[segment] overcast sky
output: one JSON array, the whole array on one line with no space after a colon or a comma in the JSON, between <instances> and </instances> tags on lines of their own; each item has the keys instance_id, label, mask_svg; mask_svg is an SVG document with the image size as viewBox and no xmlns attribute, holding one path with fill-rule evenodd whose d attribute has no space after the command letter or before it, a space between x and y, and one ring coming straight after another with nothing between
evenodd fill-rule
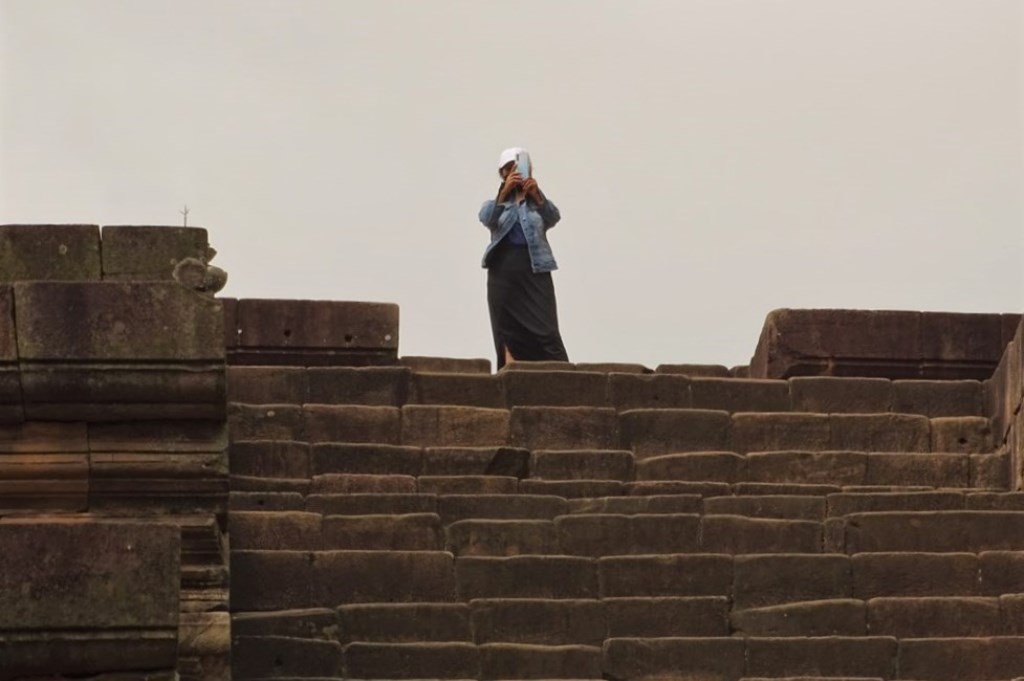
<instances>
[{"instance_id":1,"label":"overcast sky","mask_svg":"<svg viewBox=\"0 0 1024 681\"><path fill-rule=\"evenodd\" d=\"M188 203L191 223L205 227L230 278L224 296L386 301L401 305L401 354L493 358L480 258L489 236L476 218L480 203L495 194L497 154L508 145L531 150L539 184L561 209L563 220L549 236L561 269L554 274L563 335L573 361L747 363L767 311L783 306L1003 312L1024 310L1024 0L458 0L0 0L0 223L182 224L179 209Z\"/></svg>"}]
</instances>

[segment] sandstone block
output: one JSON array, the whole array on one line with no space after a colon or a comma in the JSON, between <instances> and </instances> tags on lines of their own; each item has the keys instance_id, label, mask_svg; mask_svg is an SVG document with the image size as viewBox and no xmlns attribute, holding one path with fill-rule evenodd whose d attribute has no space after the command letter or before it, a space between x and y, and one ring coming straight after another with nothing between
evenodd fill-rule
<instances>
[{"instance_id":1,"label":"sandstone block","mask_svg":"<svg viewBox=\"0 0 1024 681\"><path fill-rule=\"evenodd\" d=\"M16 362L18 358L15 325L13 291L12 286L0 284L0 363Z\"/></svg>"},{"instance_id":2,"label":"sandstone block","mask_svg":"<svg viewBox=\"0 0 1024 681\"><path fill-rule=\"evenodd\" d=\"M102 231L102 267L104 279L125 280L171 280L176 265L187 258L192 258L206 262L210 257L207 229L169 226L103 226Z\"/></svg>"},{"instance_id":3,"label":"sandstone block","mask_svg":"<svg viewBox=\"0 0 1024 681\"><path fill-rule=\"evenodd\" d=\"M311 475L309 462L310 448L306 443L283 440L274 441L235 441L230 446L230 469L232 474L260 477L299 478L307 478Z\"/></svg>"},{"instance_id":4,"label":"sandstone block","mask_svg":"<svg viewBox=\"0 0 1024 681\"><path fill-rule=\"evenodd\" d=\"M839 517L857 513L877 511L916 511L939 510L958 510L964 508L964 495L960 492L949 492L930 491L924 492L836 493L827 496L828 513L829 517Z\"/></svg>"},{"instance_id":5,"label":"sandstone block","mask_svg":"<svg viewBox=\"0 0 1024 681\"><path fill-rule=\"evenodd\" d=\"M855 376L898 378L916 377L921 359L921 314L917 312L848 310L779 309L768 313L750 368L750 375L759 378L785 378L810 375Z\"/></svg>"},{"instance_id":6,"label":"sandstone block","mask_svg":"<svg viewBox=\"0 0 1024 681\"><path fill-rule=\"evenodd\" d=\"M664 454L699 451L720 451L729 449L730 416L724 411L669 409L641 409L624 412L621 417L622 439L624 446L630 446L639 460Z\"/></svg>"},{"instance_id":7,"label":"sandstone block","mask_svg":"<svg viewBox=\"0 0 1024 681\"><path fill-rule=\"evenodd\" d=\"M227 369L228 401L249 404L286 404L301 405L311 401L309 397L309 383L306 367L280 367L232 366Z\"/></svg>"},{"instance_id":8,"label":"sandstone block","mask_svg":"<svg viewBox=\"0 0 1024 681\"><path fill-rule=\"evenodd\" d=\"M745 643L741 638L614 638L606 641L603 648L603 666L606 674L619 679L653 679L678 677L700 679L704 681L733 681L744 675Z\"/></svg>"},{"instance_id":9,"label":"sandstone block","mask_svg":"<svg viewBox=\"0 0 1024 681\"><path fill-rule=\"evenodd\" d=\"M320 443L312 446L310 457L312 475L318 475L331 473L419 475L422 466L422 448L415 447L369 443L350 444L346 443Z\"/></svg>"},{"instance_id":10,"label":"sandstone block","mask_svg":"<svg viewBox=\"0 0 1024 681\"><path fill-rule=\"evenodd\" d=\"M817 484L856 485L863 484L866 476L868 456L864 453L848 451L829 451L823 452L801 451L767 451L747 454L747 477L751 482Z\"/></svg>"},{"instance_id":11,"label":"sandstone block","mask_svg":"<svg viewBox=\"0 0 1024 681\"><path fill-rule=\"evenodd\" d=\"M701 550L709 553L750 554L799 553L803 554L820 553L822 546L822 524L815 522L805 521L751 518L736 516L706 515L701 519L700 538Z\"/></svg>"},{"instance_id":12,"label":"sandstone block","mask_svg":"<svg viewBox=\"0 0 1024 681\"><path fill-rule=\"evenodd\" d=\"M481 679L510 679L597 678L602 674L601 647L577 645L549 646L503 643L488 643L480 646Z\"/></svg>"},{"instance_id":13,"label":"sandstone block","mask_svg":"<svg viewBox=\"0 0 1024 681\"><path fill-rule=\"evenodd\" d=\"M1002 617L1003 632L1008 635L1020 636L1024 634L1024 594L1012 594L999 597L999 607Z\"/></svg>"},{"instance_id":14,"label":"sandstone block","mask_svg":"<svg viewBox=\"0 0 1024 681\"><path fill-rule=\"evenodd\" d=\"M338 642L273 636L261 637L238 636L232 639L232 678L251 679L264 678L268 670L274 670L275 678L330 677L340 673L342 661L342 648Z\"/></svg>"},{"instance_id":15,"label":"sandstone block","mask_svg":"<svg viewBox=\"0 0 1024 681\"><path fill-rule=\"evenodd\" d=\"M992 637L980 638L913 639L899 641L899 673L902 678L933 679L937 681L959 681L963 679L1005 679L1018 677L1024 674L1024 637Z\"/></svg>"},{"instance_id":16,"label":"sandstone block","mask_svg":"<svg viewBox=\"0 0 1024 681\"><path fill-rule=\"evenodd\" d=\"M480 358L457 358L418 356L402 356L399 360L400 364L409 368L417 373L481 374L491 374L491 360Z\"/></svg>"},{"instance_id":17,"label":"sandstone block","mask_svg":"<svg viewBox=\"0 0 1024 681\"><path fill-rule=\"evenodd\" d=\"M628 450L540 450L533 452L530 467L532 477L543 479L568 480L612 480L627 481L633 478L633 454Z\"/></svg>"},{"instance_id":18,"label":"sandstone block","mask_svg":"<svg viewBox=\"0 0 1024 681\"><path fill-rule=\"evenodd\" d=\"M732 593L733 575L733 558L727 555L715 554L614 556L600 558L597 562L600 575L600 592L602 598L619 597L662 597L727 596Z\"/></svg>"},{"instance_id":19,"label":"sandstone block","mask_svg":"<svg viewBox=\"0 0 1024 681\"><path fill-rule=\"evenodd\" d=\"M327 494L333 495L348 494L412 494L417 492L416 479L410 476L400 475L342 474L325 474L313 477L311 489L313 494Z\"/></svg>"},{"instance_id":20,"label":"sandstone block","mask_svg":"<svg viewBox=\"0 0 1024 681\"><path fill-rule=\"evenodd\" d=\"M766 380L725 378L706 378L696 377L691 379L692 406L697 409L720 410L732 413L739 412L785 412L790 410L789 388L786 382Z\"/></svg>"},{"instance_id":21,"label":"sandstone block","mask_svg":"<svg viewBox=\"0 0 1024 681\"><path fill-rule=\"evenodd\" d=\"M730 378L731 374L728 368L722 365L700 364L661 364L656 367L655 374L681 375L691 377L720 378Z\"/></svg>"},{"instance_id":22,"label":"sandstone block","mask_svg":"<svg viewBox=\"0 0 1024 681\"><path fill-rule=\"evenodd\" d=\"M296 405L274 404L251 405L234 403L229 405L228 414L229 435L232 441L247 440L277 440L306 441L305 428L305 418L301 407Z\"/></svg>"},{"instance_id":23,"label":"sandstone block","mask_svg":"<svg viewBox=\"0 0 1024 681\"><path fill-rule=\"evenodd\" d=\"M921 316L921 332L922 356L926 362L948 361L968 363L997 361L1004 348L1002 333L1003 320L999 314L969 313L923 312Z\"/></svg>"},{"instance_id":24,"label":"sandstone block","mask_svg":"<svg viewBox=\"0 0 1024 681\"><path fill-rule=\"evenodd\" d=\"M825 516L825 499L818 497L794 495L775 495L755 496L732 496L712 497L703 500L703 510L704 514L742 516L752 518L802 520L821 522Z\"/></svg>"},{"instance_id":25,"label":"sandstone block","mask_svg":"<svg viewBox=\"0 0 1024 681\"><path fill-rule=\"evenodd\" d=\"M931 450L937 452L985 453L992 451L993 442L989 419L981 417L940 417L931 419Z\"/></svg>"},{"instance_id":26,"label":"sandstone block","mask_svg":"<svg viewBox=\"0 0 1024 681\"><path fill-rule=\"evenodd\" d=\"M172 631L170 652L161 644L159 659L173 663L179 612L180 533L178 527L150 522L106 522L84 519L52 520L7 518L0 525L0 609L0 630L136 629L159 638Z\"/></svg>"},{"instance_id":27,"label":"sandstone block","mask_svg":"<svg viewBox=\"0 0 1024 681\"><path fill-rule=\"evenodd\" d=\"M231 490L244 493L263 494L297 494L304 497L310 493L312 486L310 479L269 478L231 475L229 485Z\"/></svg>"},{"instance_id":28,"label":"sandstone block","mask_svg":"<svg viewBox=\"0 0 1024 681\"><path fill-rule=\"evenodd\" d=\"M866 608L863 601L850 599L833 599L790 603L733 611L729 617L733 631L740 635L762 637L864 636L867 632L866 621Z\"/></svg>"},{"instance_id":29,"label":"sandstone block","mask_svg":"<svg viewBox=\"0 0 1024 681\"><path fill-rule=\"evenodd\" d=\"M993 550L1024 550L1024 513L1007 511L937 511L933 512L881 512L849 516L846 531L846 549L849 553L894 551L955 552L977 552Z\"/></svg>"},{"instance_id":30,"label":"sandstone block","mask_svg":"<svg viewBox=\"0 0 1024 681\"><path fill-rule=\"evenodd\" d=\"M301 511L306 510L306 500L302 495L296 492L229 492L229 512L244 511Z\"/></svg>"},{"instance_id":31,"label":"sandstone block","mask_svg":"<svg viewBox=\"0 0 1024 681\"><path fill-rule=\"evenodd\" d=\"M487 373L414 373L411 378L409 401L414 404L427 405L447 405L492 408L506 408L504 389L500 376L489 374L489 368Z\"/></svg>"},{"instance_id":32,"label":"sandstone block","mask_svg":"<svg viewBox=\"0 0 1024 681\"><path fill-rule=\"evenodd\" d=\"M524 406L605 407L609 405L608 384L608 374L593 372L576 371L515 371L503 372L501 376L508 407Z\"/></svg>"},{"instance_id":33,"label":"sandstone block","mask_svg":"<svg viewBox=\"0 0 1024 681\"><path fill-rule=\"evenodd\" d=\"M406 403L409 393L410 370L403 367L372 367L312 367L307 370L309 390L309 402L325 404L347 404L371 406L388 406L399 407Z\"/></svg>"},{"instance_id":34,"label":"sandstone block","mask_svg":"<svg viewBox=\"0 0 1024 681\"><path fill-rule=\"evenodd\" d=\"M323 548L321 536L321 518L320 514L301 512L289 512L260 511L256 512L238 512L232 513L229 520L232 546L233 550L300 550L313 551Z\"/></svg>"},{"instance_id":35,"label":"sandstone block","mask_svg":"<svg viewBox=\"0 0 1024 681\"><path fill-rule=\"evenodd\" d=\"M759 451L843 449L845 447L832 447L830 437L830 417L822 414L781 413L739 413L732 417L732 449L742 453Z\"/></svg>"},{"instance_id":36,"label":"sandstone block","mask_svg":"<svg viewBox=\"0 0 1024 681\"><path fill-rule=\"evenodd\" d=\"M686 409L692 407L689 376L658 374L636 374L614 373L609 375L609 392L611 405L619 411L656 408L671 409Z\"/></svg>"},{"instance_id":37,"label":"sandstone block","mask_svg":"<svg viewBox=\"0 0 1024 681\"><path fill-rule=\"evenodd\" d=\"M968 455L938 453L934 454L912 453L872 453L867 456L867 472L865 483L871 485L907 486L912 485L953 488L970 487L970 463Z\"/></svg>"},{"instance_id":38,"label":"sandstone block","mask_svg":"<svg viewBox=\"0 0 1024 681\"><path fill-rule=\"evenodd\" d=\"M510 557L463 557L456 560L455 569L460 599L493 598L590 599L598 597L597 563L590 558L563 556L514 556Z\"/></svg>"},{"instance_id":39,"label":"sandstone block","mask_svg":"<svg viewBox=\"0 0 1024 681\"><path fill-rule=\"evenodd\" d=\"M845 378L826 376L805 376L792 378L788 381L793 411L815 413L849 413L864 414L891 411L893 402L892 383L889 379L875 378Z\"/></svg>"},{"instance_id":40,"label":"sandstone block","mask_svg":"<svg viewBox=\"0 0 1024 681\"><path fill-rule=\"evenodd\" d=\"M449 602L455 600L455 573L453 569L453 558L450 553L433 551L352 551L339 550L313 553L312 567L313 579L312 595L315 603L334 603L339 604L385 602Z\"/></svg>"},{"instance_id":41,"label":"sandstone block","mask_svg":"<svg viewBox=\"0 0 1024 681\"><path fill-rule=\"evenodd\" d=\"M631 497L613 496L582 498L568 500L568 513L622 514L626 515L663 513L678 514L699 514L703 511L702 498L699 494L679 494L672 495L630 496ZM565 511L557 515L565 515Z\"/></svg>"},{"instance_id":42,"label":"sandstone block","mask_svg":"<svg viewBox=\"0 0 1024 681\"><path fill-rule=\"evenodd\" d=\"M867 601L867 618L868 630L872 635L893 636L901 639L928 638L983 637L1000 635L1003 631L999 599L995 598L960 597L907 597L903 598L877 598Z\"/></svg>"},{"instance_id":43,"label":"sandstone block","mask_svg":"<svg viewBox=\"0 0 1024 681\"><path fill-rule=\"evenodd\" d=\"M0 453L72 453L88 451L88 437L85 423L35 422L25 423L0 425Z\"/></svg>"},{"instance_id":44,"label":"sandstone block","mask_svg":"<svg viewBox=\"0 0 1024 681\"><path fill-rule=\"evenodd\" d=\"M794 483L773 483L746 482L733 484L732 491L738 496L753 495L757 496L770 495L813 496L824 496L851 488L838 485Z\"/></svg>"},{"instance_id":45,"label":"sandstone block","mask_svg":"<svg viewBox=\"0 0 1024 681\"><path fill-rule=\"evenodd\" d=\"M227 506L229 486L226 452L182 453L164 453L90 452L89 508L94 511L133 511L184 513L225 512Z\"/></svg>"},{"instance_id":46,"label":"sandstone block","mask_svg":"<svg viewBox=\"0 0 1024 681\"><path fill-rule=\"evenodd\" d=\"M308 404L303 407L303 427L306 440L313 443L327 442L376 443L396 445L400 443L402 430L401 411L394 407Z\"/></svg>"},{"instance_id":47,"label":"sandstone block","mask_svg":"<svg viewBox=\"0 0 1024 681\"><path fill-rule=\"evenodd\" d=\"M565 554L590 556L688 553L697 551L699 543L700 516L679 514L633 515L619 515L577 514L556 518L555 522L562 550Z\"/></svg>"},{"instance_id":48,"label":"sandstone block","mask_svg":"<svg viewBox=\"0 0 1024 681\"><path fill-rule=\"evenodd\" d=\"M842 414L830 416L831 448L871 452L930 452L930 424L928 418L920 415L894 414Z\"/></svg>"},{"instance_id":49,"label":"sandstone block","mask_svg":"<svg viewBox=\"0 0 1024 681\"><path fill-rule=\"evenodd\" d=\"M1010 489L1012 478L1012 458L1008 452L999 454L969 454L970 466L970 473L969 486L974 488L987 489ZM1009 510L1024 510L1024 509L1005 509Z\"/></svg>"},{"instance_id":50,"label":"sandstone block","mask_svg":"<svg viewBox=\"0 0 1024 681\"><path fill-rule=\"evenodd\" d=\"M982 415L982 383L977 380L945 381L934 380L905 380L892 382L893 396L892 411L899 413L920 414L930 417L977 416Z\"/></svg>"},{"instance_id":51,"label":"sandstone block","mask_svg":"<svg viewBox=\"0 0 1024 681\"><path fill-rule=\"evenodd\" d=\"M815 638L747 638L747 673L758 676L816 676L826 677L845 676L890 678L897 659L897 641L893 638L869 636L865 637L830 637Z\"/></svg>"},{"instance_id":52,"label":"sandstone block","mask_svg":"<svg viewBox=\"0 0 1024 681\"><path fill-rule=\"evenodd\" d=\"M653 495L657 496L674 495L698 495L702 497L724 496L732 494L732 487L727 483L721 482L663 481L639 481L625 484L625 493L631 496L648 496Z\"/></svg>"},{"instance_id":53,"label":"sandstone block","mask_svg":"<svg viewBox=\"0 0 1024 681\"><path fill-rule=\"evenodd\" d=\"M567 644L600 645L607 636L608 627L603 602L591 599L568 599L562 600L518 599L477 599L471 602L473 627L478 643L522 643L542 645L563 645Z\"/></svg>"},{"instance_id":54,"label":"sandstone block","mask_svg":"<svg viewBox=\"0 0 1024 681\"><path fill-rule=\"evenodd\" d=\"M384 350L397 351L399 307L395 304L338 301L245 299L238 301L239 348L245 350L263 349L270 350L296 350L303 349L329 351Z\"/></svg>"},{"instance_id":55,"label":"sandstone block","mask_svg":"<svg viewBox=\"0 0 1024 681\"><path fill-rule=\"evenodd\" d=\"M578 371L588 372L586 371L610 374L616 373L627 374L649 374L653 371L642 364L634 363L610 362L580 362L575 365Z\"/></svg>"},{"instance_id":56,"label":"sandstone block","mask_svg":"<svg viewBox=\"0 0 1024 681\"><path fill-rule=\"evenodd\" d=\"M619 432L616 412L609 408L581 407L514 407L511 413L511 444L533 450L542 449L615 449L619 447Z\"/></svg>"},{"instance_id":57,"label":"sandstone block","mask_svg":"<svg viewBox=\"0 0 1024 681\"><path fill-rule=\"evenodd\" d=\"M469 643L366 643L356 642L345 647L345 677L355 679L393 679L444 678L475 679L480 677L480 662L477 647Z\"/></svg>"},{"instance_id":58,"label":"sandstone block","mask_svg":"<svg viewBox=\"0 0 1024 681\"><path fill-rule=\"evenodd\" d=\"M440 496L437 501L438 511L443 523L447 525L460 520L479 519L501 519L550 520L567 512L567 504L565 499L549 495L511 494L483 495L457 494Z\"/></svg>"},{"instance_id":59,"label":"sandstone block","mask_svg":"<svg viewBox=\"0 0 1024 681\"><path fill-rule=\"evenodd\" d=\"M426 447L423 456L422 475L456 476L461 475L494 475L510 477L523 478L529 475L530 451L526 449L509 447Z\"/></svg>"},{"instance_id":60,"label":"sandstone block","mask_svg":"<svg viewBox=\"0 0 1024 681\"><path fill-rule=\"evenodd\" d=\"M57 454L34 453L22 454L9 454L0 454L0 511L51 511L82 512L88 509L89 464L87 455L83 453Z\"/></svg>"},{"instance_id":61,"label":"sandstone block","mask_svg":"<svg viewBox=\"0 0 1024 681\"><path fill-rule=\"evenodd\" d=\"M729 635L728 599L721 596L703 597L607 598L602 601L607 613L608 638L631 637L652 637L693 636L720 637Z\"/></svg>"},{"instance_id":62,"label":"sandstone block","mask_svg":"<svg viewBox=\"0 0 1024 681\"><path fill-rule=\"evenodd\" d=\"M980 563L977 555L966 553L865 553L851 556L853 597L863 599L886 596L943 596L974 595L979 593L979 575Z\"/></svg>"},{"instance_id":63,"label":"sandstone block","mask_svg":"<svg viewBox=\"0 0 1024 681\"><path fill-rule=\"evenodd\" d=\"M731 452L692 452L679 454L669 454L647 458L636 465L636 476L638 480L661 480L706 481L732 483L746 478L747 458Z\"/></svg>"},{"instance_id":64,"label":"sandstone block","mask_svg":"<svg viewBox=\"0 0 1024 681\"><path fill-rule=\"evenodd\" d=\"M341 625L342 637L347 642L409 643L442 641L453 642L472 642L473 636L470 620L470 608L464 603L372 603L340 606L337 611Z\"/></svg>"},{"instance_id":65,"label":"sandstone block","mask_svg":"<svg viewBox=\"0 0 1024 681\"><path fill-rule=\"evenodd\" d=\"M516 478L504 476L483 476L420 476L417 481L417 487L420 493L444 495L459 494L515 494L518 490L519 482Z\"/></svg>"},{"instance_id":66,"label":"sandstone block","mask_svg":"<svg viewBox=\"0 0 1024 681\"><path fill-rule=\"evenodd\" d=\"M990 493L979 493L968 493L965 498L966 503L965 508L973 510L1024 510L1024 492Z\"/></svg>"},{"instance_id":67,"label":"sandstone block","mask_svg":"<svg viewBox=\"0 0 1024 681\"><path fill-rule=\"evenodd\" d=\"M437 498L433 495L410 493L340 493L338 494L310 494L305 500L305 507L308 511L325 515L397 515L415 513L435 513L437 509Z\"/></svg>"},{"instance_id":68,"label":"sandstone block","mask_svg":"<svg viewBox=\"0 0 1024 681\"><path fill-rule=\"evenodd\" d=\"M547 554L560 554L558 539L554 524L548 520L493 520L471 519L457 521L446 528L446 549L457 556L503 556Z\"/></svg>"},{"instance_id":69,"label":"sandstone block","mask_svg":"<svg viewBox=\"0 0 1024 681\"><path fill-rule=\"evenodd\" d=\"M851 598L851 574L850 559L841 555L793 555L778 554L739 556L735 557L734 608L745 609L768 606L793 601L830 600Z\"/></svg>"},{"instance_id":70,"label":"sandstone block","mask_svg":"<svg viewBox=\"0 0 1024 681\"><path fill-rule=\"evenodd\" d=\"M402 408L402 444L435 447L486 446L501 446L509 443L510 416L508 410L452 406L408 405Z\"/></svg>"},{"instance_id":71,"label":"sandstone block","mask_svg":"<svg viewBox=\"0 0 1024 681\"><path fill-rule=\"evenodd\" d=\"M27 282L14 285L18 348L19 357L25 361L64 361L73 360L112 361L224 361L223 312L220 302L189 290L173 282L125 283L94 282L87 285L58 282Z\"/></svg>"},{"instance_id":72,"label":"sandstone block","mask_svg":"<svg viewBox=\"0 0 1024 681\"><path fill-rule=\"evenodd\" d=\"M388 515L334 515L323 518L323 548L334 550L411 551L438 551L443 549L443 533L438 516L432 512Z\"/></svg>"},{"instance_id":73,"label":"sandstone block","mask_svg":"<svg viewBox=\"0 0 1024 681\"><path fill-rule=\"evenodd\" d=\"M269 636L323 640L335 640L339 632L338 614L332 609L324 608L303 609L267 612L234 613L231 617L232 635L242 637L265 637Z\"/></svg>"},{"instance_id":74,"label":"sandstone block","mask_svg":"<svg viewBox=\"0 0 1024 681\"><path fill-rule=\"evenodd\" d=\"M100 232L98 225L73 224L57 225L10 225L0 225L0 282L29 281L99 281L101 277Z\"/></svg>"},{"instance_id":75,"label":"sandstone block","mask_svg":"<svg viewBox=\"0 0 1024 681\"><path fill-rule=\"evenodd\" d=\"M981 553L978 557L980 569L980 593L986 595L1000 595L1021 592L1021 584L1024 584L1024 556L1018 551L987 551Z\"/></svg>"}]
</instances>

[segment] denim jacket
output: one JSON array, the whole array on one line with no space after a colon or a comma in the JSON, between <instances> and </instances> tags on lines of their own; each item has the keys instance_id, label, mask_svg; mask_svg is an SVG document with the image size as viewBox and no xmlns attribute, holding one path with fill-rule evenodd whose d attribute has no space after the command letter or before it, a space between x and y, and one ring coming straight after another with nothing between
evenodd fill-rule
<instances>
[{"instance_id":1,"label":"denim jacket","mask_svg":"<svg viewBox=\"0 0 1024 681\"><path fill-rule=\"evenodd\" d=\"M560 211L550 199L546 199L544 205L539 206L529 198L521 202L509 201L498 203L493 199L485 202L479 211L479 221L491 230L491 241L484 253L482 267L488 267L488 258L492 251L513 228L518 223L521 227L527 243L533 272L537 273L550 272L558 268L546 236L546 231L555 226L560 219Z\"/></svg>"}]
</instances>

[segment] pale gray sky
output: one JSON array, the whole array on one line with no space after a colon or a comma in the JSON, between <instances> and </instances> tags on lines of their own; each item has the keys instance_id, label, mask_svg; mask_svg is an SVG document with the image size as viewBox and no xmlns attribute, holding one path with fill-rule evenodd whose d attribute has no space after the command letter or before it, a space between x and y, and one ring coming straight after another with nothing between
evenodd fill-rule
<instances>
[{"instance_id":1,"label":"pale gray sky","mask_svg":"<svg viewBox=\"0 0 1024 681\"><path fill-rule=\"evenodd\" d=\"M562 210L563 222L549 235L561 268L555 275L563 336L574 361L746 363L766 313L776 307L835 307L1019 312L1024 301L1024 0L429 0L0 0L0 222L89 222L103 224L180 224L182 204L191 206L191 223L207 227L229 279L228 296L389 301L401 305L401 353L492 358L481 258L488 232L475 221L479 205L497 189L496 160L502 147L523 145L532 152L540 185Z\"/></svg>"}]
</instances>

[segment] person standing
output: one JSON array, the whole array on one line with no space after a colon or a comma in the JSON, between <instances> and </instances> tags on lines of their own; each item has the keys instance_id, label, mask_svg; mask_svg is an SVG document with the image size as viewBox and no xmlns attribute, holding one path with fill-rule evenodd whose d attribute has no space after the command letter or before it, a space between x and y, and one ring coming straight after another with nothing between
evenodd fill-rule
<instances>
[{"instance_id":1,"label":"person standing","mask_svg":"<svg viewBox=\"0 0 1024 681\"><path fill-rule=\"evenodd\" d=\"M479 221L490 230L491 240L484 253L482 266L488 270L487 296L498 371L510 361L569 361L559 330L556 299L551 272L558 269L546 233L560 221L559 208L539 189L527 151L513 146L500 154L498 168L501 181L496 198L484 202L479 212ZM525 174L518 170L525 167Z\"/></svg>"}]
</instances>

